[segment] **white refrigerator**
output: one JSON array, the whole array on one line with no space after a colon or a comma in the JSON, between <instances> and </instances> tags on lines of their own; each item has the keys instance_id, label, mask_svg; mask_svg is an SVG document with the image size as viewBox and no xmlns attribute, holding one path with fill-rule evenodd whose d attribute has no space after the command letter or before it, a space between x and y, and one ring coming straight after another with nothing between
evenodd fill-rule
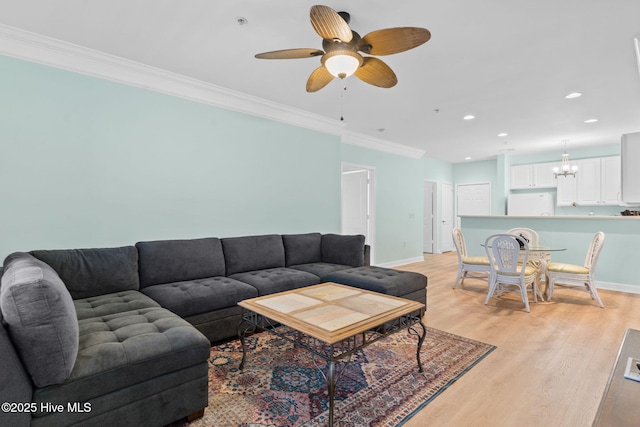
<instances>
[{"instance_id":1,"label":"white refrigerator","mask_svg":"<svg viewBox=\"0 0 640 427\"><path fill-rule=\"evenodd\" d=\"M555 205L553 195L552 193L513 193L508 196L507 214L511 216L553 216L555 211Z\"/></svg>"}]
</instances>

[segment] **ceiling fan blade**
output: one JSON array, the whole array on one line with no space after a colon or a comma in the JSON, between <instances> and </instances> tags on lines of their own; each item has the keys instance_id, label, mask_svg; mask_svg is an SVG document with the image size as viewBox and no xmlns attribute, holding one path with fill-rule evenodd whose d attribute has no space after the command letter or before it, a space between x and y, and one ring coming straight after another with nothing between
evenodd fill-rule
<instances>
[{"instance_id":1,"label":"ceiling fan blade","mask_svg":"<svg viewBox=\"0 0 640 427\"><path fill-rule=\"evenodd\" d=\"M310 15L311 23L314 29L322 38L331 40L336 39L346 43L352 40L352 32L347 22L335 11L329 7L320 5L311 6Z\"/></svg>"},{"instance_id":2,"label":"ceiling fan blade","mask_svg":"<svg viewBox=\"0 0 640 427\"><path fill-rule=\"evenodd\" d=\"M397 77L391 68L380 59L372 57L365 57L362 66L355 71L354 75L361 80L367 83L378 87L387 88L394 87L397 83Z\"/></svg>"},{"instance_id":3,"label":"ceiling fan blade","mask_svg":"<svg viewBox=\"0 0 640 427\"><path fill-rule=\"evenodd\" d=\"M328 72L324 66L320 66L320 67L313 71L309 78L307 82L306 87L307 92L316 92L324 87L334 79L334 76Z\"/></svg>"},{"instance_id":4,"label":"ceiling fan blade","mask_svg":"<svg viewBox=\"0 0 640 427\"><path fill-rule=\"evenodd\" d=\"M415 27L400 27L394 28L384 29L372 32L364 36L358 46L358 50L368 54L381 56L393 54L405 51L416 47L426 42L431 38L431 34L427 29Z\"/></svg>"},{"instance_id":5,"label":"ceiling fan blade","mask_svg":"<svg viewBox=\"0 0 640 427\"><path fill-rule=\"evenodd\" d=\"M260 53L255 55L256 58L261 59L288 59L307 58L311 57L320 56L325 53L321 50L309 48L298 48L296 49L289 49Z\"/></svg>"}]
</instances>

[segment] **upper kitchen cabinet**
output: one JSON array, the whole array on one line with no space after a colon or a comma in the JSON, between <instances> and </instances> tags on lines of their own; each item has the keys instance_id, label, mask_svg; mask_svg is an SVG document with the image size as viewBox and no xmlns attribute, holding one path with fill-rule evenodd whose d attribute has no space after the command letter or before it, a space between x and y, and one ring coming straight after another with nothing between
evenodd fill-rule
<instances>
[{"instance_id":1,"label":"upper kitchen cabinet","mask_svg":"<svg viewBox=\"0 0 640 427\"><path fill-rule=\"evenodd\" d=\"M576 177L558 177L557 196L557 205L562 206L568 206L574 203L581 206L605 206L610 205L614 206L620 204L620 185L621 169L620 156L612 156L610 157L584 159L576 161L579 168Z\"/></svg>"},{"instance_id":2,"label":"upper kitchen cabinet","mask_svg":"<svg viewBox=\"0 0 640 427\"><path fill-rule=\"evenodd\" d=\"M558 165L556 162L546 162L548 163L543 163L524 165L516 165L510 167L510 189L514 190L519 189L531 189L556 188L556 180L553 174L553 167Z\"/></svg>"}]
</instances>

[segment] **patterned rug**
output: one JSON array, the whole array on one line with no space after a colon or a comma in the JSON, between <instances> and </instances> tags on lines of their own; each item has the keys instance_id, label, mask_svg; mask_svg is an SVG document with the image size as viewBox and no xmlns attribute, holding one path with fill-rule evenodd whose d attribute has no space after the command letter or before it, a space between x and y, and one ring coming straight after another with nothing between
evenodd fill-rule
<instances>
[{"instance_id":1,"label":"patterned rug","mask_svg":"<svg viewBox=\"0 0 640 427\"><path fill-rule=\"evenodd\" d=\"M244 371L238 369L242 354L239 339L211 348L209 376L209 403L203 417L191 423L181 422L172 426L207 427L248 427L303 426L307 427L326 426L328 418L328 397L324 378L315 366L309 353L268 332L261 332L247 338L248 353ZM356 353L338 381L336 389L334 425L343 427L370 426L400 426L491 352L496 347L428 327L421 354L424 372L418 373L416 358L417 338L403 330L389 336ZM324 362L318 361L319 366L324 367Z\"/></svg>"}]
</instances>

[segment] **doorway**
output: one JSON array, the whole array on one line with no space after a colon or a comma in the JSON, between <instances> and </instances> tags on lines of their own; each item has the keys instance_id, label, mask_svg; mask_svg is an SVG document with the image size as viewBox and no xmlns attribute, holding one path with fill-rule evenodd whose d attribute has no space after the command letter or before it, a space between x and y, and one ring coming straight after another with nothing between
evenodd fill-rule
<instances>
[{"instance_id":1,"label":"doorway","mask_svg":"<svg viewBox=\"0 0 640 427\"><path fill-rule=\"evenodd\" d=\"M370 257L372 266L374 262L375 207L374 195L375 175L375 168L367 166L343 163L342 167L341 192L341 232L346 235L361 234L365 236L365 243L371 247Z\"/></svg>"}]
</instances>

